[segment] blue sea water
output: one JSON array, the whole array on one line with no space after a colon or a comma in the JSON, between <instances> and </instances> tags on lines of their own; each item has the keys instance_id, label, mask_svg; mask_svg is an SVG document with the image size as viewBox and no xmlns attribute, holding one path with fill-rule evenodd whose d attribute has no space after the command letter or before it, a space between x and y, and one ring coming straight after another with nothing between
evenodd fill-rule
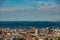
<instances>
[{"instance_id":1,"label":"blue sea water","mask_svg":"<svg viewBox=\"0 0 60 40\"><path fill-rule=\"evenodd\" d=\"M0 28L7 28L5 27L14 28L24 28L28 29L33 27L38 28L42 28L45 27L43 28L48 27L54 27L52 28L60 27L60 21L55 21L57 22L53 21L0 21Z\"/></svg>"}]
</instances>

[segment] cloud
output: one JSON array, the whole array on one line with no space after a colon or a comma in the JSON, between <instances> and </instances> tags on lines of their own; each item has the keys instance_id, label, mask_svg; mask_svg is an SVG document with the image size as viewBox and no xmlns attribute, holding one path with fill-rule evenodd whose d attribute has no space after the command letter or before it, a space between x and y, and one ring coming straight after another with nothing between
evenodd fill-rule
<instances>
[{"instance_id":1,"label":"cloud","mask_svg":"<svg viewBox=\"0 0 60 40\"><path fill-rule=\"evenodd\" d=\"M19 6L15 6L17 7L7 8L1 8L0 11L3 12L12 12L20 10L20 11L31 10L34 8L31 6L23 6L25 7Z\"/></svg>"},{"instance_id":2,"label":"cloud","mask_svg":"<svg viewBox=\"0 0 60 40\"><path fill-rule=\"evenodd\" d=\"M1 11L0 16L1 14L0 19L1 20L31 20L29 21L34 20L36 21L37 19L39 21L40 20L45 21L43 20L54 21L59 21L60 20L59 15L60 17L60 11L59 7L60 9L60 4L54 3L56 2L52 2L38 1L32 1L32 3L30 3L30 0L29 1L29 3L27 3L32 5L26 5L22 6L20 5L21 6L16 6L5 8L6 7L2 8L4 7L0 8L0 13Z\"/></svg>"},{"instance_id":3,"label":"cloud","mask_svg":"<svg viewBox=\"0 0 60 40\"><path fill-rule=\"evenodd\" d=\"M1 8L0 11L3 12L10 12L21 11L19 12L24 11L32 11L30 10L35 11L33 10L43 11L50 12L48 11L52 12L50 11L56 11L56 12L60 11L59 7L60 9L60 4L57 4L53 2L48 2L38 1L40 2L34 1L32 5L33 6L19 6L7 8Z\"/></svg>"},{"instance_id":4,"label":"cloud","mask_svg":"<svg viewBox=\"0 0 60 40\"><path fill-rule=\"evenodd\" d=\"M12 13L10 12L15 13L21 13L21 12L25 13L29 12L28 13L34 12L32 13L36 12L34 13L39 14L39 13L42 14L40 13L44 14L48 14L52 15L53 13L53 15L57 14L60 15L60 11L59 7L60 9L60 4L56 4L55 2L50 2L38 1L34 1L31 6L16 6L8 8L2 8L0 9L1 13Z\"/></svg>"}]
</instances>

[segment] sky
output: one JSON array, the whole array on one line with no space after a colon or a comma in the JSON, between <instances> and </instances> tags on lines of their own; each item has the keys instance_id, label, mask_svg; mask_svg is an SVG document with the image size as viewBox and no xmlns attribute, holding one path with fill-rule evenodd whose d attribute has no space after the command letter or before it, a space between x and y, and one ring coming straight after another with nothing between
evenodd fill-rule
<instances>
[{"instance_id":1,"label":"sky","mask_svg":"<svg viewBox=\"0 0 60 40\"><path fill-rule=\"evenodd\" d=\"M0 0L0 21L60 21L60 0Z\"/></svg>"}]
</instances>

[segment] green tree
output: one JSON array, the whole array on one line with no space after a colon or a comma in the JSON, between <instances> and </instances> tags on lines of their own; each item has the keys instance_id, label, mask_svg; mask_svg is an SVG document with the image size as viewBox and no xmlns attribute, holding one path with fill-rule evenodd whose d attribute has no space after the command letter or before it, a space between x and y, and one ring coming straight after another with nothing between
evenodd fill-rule
<instances>
[{"instance_id":1,"label":"green tree","mask_svg":"<svg viewBox=\"0 0 60 40\"><path fill-rule=\"evenodd\" d=\"M58 37L58 40L60 40L60 37Z\"/></svg>"}]
</instances>

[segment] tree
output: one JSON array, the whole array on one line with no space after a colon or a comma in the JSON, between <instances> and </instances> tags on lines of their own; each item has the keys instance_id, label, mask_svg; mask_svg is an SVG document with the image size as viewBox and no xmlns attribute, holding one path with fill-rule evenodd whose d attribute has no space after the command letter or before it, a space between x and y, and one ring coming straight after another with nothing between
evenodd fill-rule
<instances>
[{"instance_id":1,"label":"tree","mask_svg":"<svg viewBox=\"0 0 60 40\"><path fill-rule=\"evenodd\" d=\"M58 40L60 40L60 37L58 37Z\"/></svg>"}]
</instances>

